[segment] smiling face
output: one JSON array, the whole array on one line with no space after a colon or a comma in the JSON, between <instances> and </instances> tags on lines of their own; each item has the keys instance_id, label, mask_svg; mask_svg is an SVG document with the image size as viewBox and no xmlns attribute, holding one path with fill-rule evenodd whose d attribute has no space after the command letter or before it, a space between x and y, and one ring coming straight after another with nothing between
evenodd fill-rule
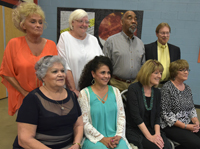
<instances>
[{"instance_id":1,"label":"smiling face","mask_svg":"<svg viewBox=\"0 0 200 149\"><path fill-rule=\"evenodd\" d=\"M158 33L156 33L157 38L158 36L158 42L162 44L163 45L164 45L168 42L170 35L170 29L166 26L165 26L161 28Z\"/></svg>"},{"instance_id":2,"label":"smiling face","mask_svg":"<svg viewBox=\"0 0 200 149\"><path fill-rule=\"evenodd\" d=\"M85 17L84 17L78 20L73 20L72 22L73 30L72 30L76 35L81 36L85 36L87 30L89 26L89 21L87 16Z\"/></svg>"},{"instance_id":3,"label":"smiling face","mask_svg":"<svg viewBox=\"0 0 200 149\"><path fill-rule=\"evenodd\" d=\"M99 67L100 68L96 70L96 72L93 71L91 72L93 77L95 80L95 84L99 85L100 86L106 86L108 83L111 77L111 75L109 67L105 65L103 65Z\"/></svg>"},{"instance_id":4,"label":"smiling face","mask_svg":"<svg viewBox=\"0 0 200 149\"><path fill-rule=\"evenodd\" d=\"M26 34L29 34L33 36L41 36L43 32L44 22L44 21L40 15L36 14L31 14L33 15L28 16L25 20L22 26L23 30L25 30Z\"/></svg>"},{"instance_id":5,"label":"smiling face","mask_svg":"<svg viewBox=\"0 0 200 149\"><path fill-rule=\"evenodd\" d=\"M160 70L156 70L151 74L150 79L150 86L154 86L158 85L160 80L162 76L162 72L158 71Z\"/></svg>"},{"instance_id":6,"label":"smiling face","mask_svg":"<svg viewBox=\"0 0 200 149\"><path fill-rule=\"evenodd\" d=\"M64 68L62 64L61 63L57 63L57 62L53 64L53 66L48 69L46 74L44 78L43 79L44 82L46 86L53 88L56 87L63 87L65 83L65 78L66 76Z\"/></svg>"},{"instance_id":7,"label":"smiling face","mask_svg":"<svg viewBox=\"0 0 200 149\"><path fill-rule=\"evenodd\" d=\"M122 26L122 30L127 34L127 36L131 37L129 36L133 36L134 32L137 27L137 19L136 14L132 11L127 11L122 18L121 22Z\"/></svg>"}]
</instances>

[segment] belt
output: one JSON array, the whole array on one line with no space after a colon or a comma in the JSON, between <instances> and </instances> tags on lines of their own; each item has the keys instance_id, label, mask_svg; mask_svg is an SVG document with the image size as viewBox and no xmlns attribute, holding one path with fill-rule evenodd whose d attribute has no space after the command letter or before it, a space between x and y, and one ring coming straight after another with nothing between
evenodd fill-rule
<instances>
[{"instance_id":1,"label":"belt","mask_svg":"<svg viewBox=\"0 0 200 149\"><path fill-rule=\"evenodd\" d=\"M125 80L113 75L112 77L117 80L122 81L127 83L131 83L135 80Z\"/></svg>"}]
</instances>

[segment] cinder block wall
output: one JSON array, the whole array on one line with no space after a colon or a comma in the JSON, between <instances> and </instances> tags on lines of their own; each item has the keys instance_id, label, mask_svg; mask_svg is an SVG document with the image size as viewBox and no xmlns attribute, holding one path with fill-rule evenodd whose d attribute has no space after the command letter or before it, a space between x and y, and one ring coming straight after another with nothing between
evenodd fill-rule
<instances>
[{"instance_id":1,"label":"cinder block wall","mask_svg":"<svg viewBox=\"0 0 200 149\"><path fill-rule=\"evenodd\" d=\"M169 43L179 46L181 50L181 55L182 59L186 59L189 63L191 71L188 79L186 82L191 88L193 93L194 101L195 105L200 105L200 63L197 63L198 56L200 43L200 0L38 0L38 4L41 6L44 11L46 16L46 20L48 24L47 28L44 30L43 37L53 40L55 42L57 42L57 7L82 8L111 9L134 10L144 10L142 33L141 40L146 44L156 40L155 29L158 24L162 22L167 22L171 27L171 33Z\"/></svg>"}]
</instances>

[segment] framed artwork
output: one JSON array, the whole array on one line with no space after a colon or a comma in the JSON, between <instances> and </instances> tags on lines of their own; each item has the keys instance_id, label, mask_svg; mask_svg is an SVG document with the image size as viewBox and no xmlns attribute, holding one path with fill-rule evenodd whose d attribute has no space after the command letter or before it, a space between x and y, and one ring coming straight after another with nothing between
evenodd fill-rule
<instances>
[{"instance_id":1,"label":"framed artwork","mask_svg":"<svg viewBox=\"0 0 200 149\"><path fill-rule=\"evenodd\" d=\"M121 32L122 28L121 21L120 23L122 15L128 10L122 10L104 9L84 9L88 14L88 18L90 23L87 33L94 35L98 40L101 47L103 47L104 44L108 37L115 34L119 32ZM79 8L68 8L58 7L57 10L57 42L59 38L59 37L62 32L69 31L70 29L68 20L71 13L73 11ZM138 37L141 38L142 29L143 15L143 11L137 11L131 10L134 11L136 13L138 21L138 26L134 34Z\"/></svg>"}]
</instances>

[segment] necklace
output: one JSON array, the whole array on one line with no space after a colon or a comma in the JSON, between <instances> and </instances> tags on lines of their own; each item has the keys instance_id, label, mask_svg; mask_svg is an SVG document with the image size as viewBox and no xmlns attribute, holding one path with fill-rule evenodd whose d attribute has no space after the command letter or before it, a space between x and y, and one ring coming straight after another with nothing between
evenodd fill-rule
<instances>
[{"instance_id":1,"label":"necklace","mask_svg":"<svg viewBox=\"0 0 200 149\"><path fill-rule=\"evenodd\" d=\"M100 98L97 94L95 94L98 99L103 103L107 102L104 100L104 99L108 93L108 92L102 97L104 98Z\"/></svg>"},{"instance_id":2,"label":"necklace","mask_svg":"<svg viewBox=\"0 0 200 149\"><path fill-rule=\"evenodd\" d=\"M56 100L53 100L57 102L57 105L59 105L62 111L63 110L66 108L63 106L63 101L62 99L62 104L58 104L60 103ZM50 92L45 88L47 87L43 86L45 89L49 94L50 96ZM60 94L59 98L60 100L61 92Z\"/></svg>"},{"instance_id":3,"label":"necklace","mask_svg":"<svg viewBox=\"0 0 200 149\"><path fill-rule=\"evenodd\" d=\"M63 101L62 99L62 104L59 104L58 101L55 100L60 107L62 111L63 110L66 108L63 106Z\"/></svg>"},{"instance_id":4,"label":"necklace","mask_svg":"<svg viewBox=\"0 0 200 149\"><path fill-rule=\"evenodd\" d=\"M145 98L144 88L142 87L143 98L146 110L149 110L147 111L152 110L153 106L153 101L154 91L152 87L151 91L151 94L150 107L147 106L146 97Z\"/></svg>"}]
</instances>

